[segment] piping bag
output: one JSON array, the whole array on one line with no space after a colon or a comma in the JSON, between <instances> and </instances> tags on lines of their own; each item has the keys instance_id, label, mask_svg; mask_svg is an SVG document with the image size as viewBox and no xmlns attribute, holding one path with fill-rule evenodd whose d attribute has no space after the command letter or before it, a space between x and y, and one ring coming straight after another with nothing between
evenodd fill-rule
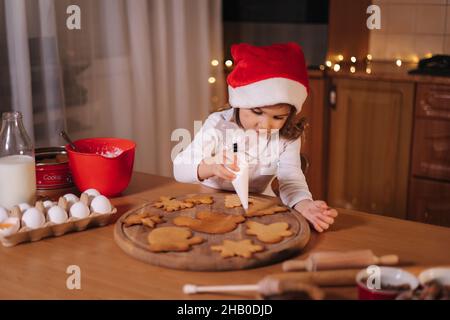
<instances>
[{"instance_id":1,"label":"piping bag","mask_svg":"<svg viewBox=\"0 0 450 320\"><path fill-rule=\"evenodd\" d=\"M241 156L238 152L238 144L234 143L233 145L234 161L239 167L240 170L236 172L230 169L229 170L233 172L237 177L231 182L241 202L244 209L248 210L249 205L248 202L249 180L249 171L248 164L244 156Z\"/></svg>"},{"instance_id":2,"label":"piping bag","mask_svg":"<svg viewBox=\"0 0 450 320\"><path fill-rule=\"evenodd\" d=\"M227 166L227 169L233 172L237 177L231 182L241 202L244 209L248 211L248 201L249 179L249 168L245 152L248 141L242 129L235 123L221 120L216 124L215 128L221 132L223 136L232 138L233 143L233 153L234 163L238 165L240 170L236 172ZM241 151L238 150L238 145L241 149Z\"/></svg>"}]
</instances>

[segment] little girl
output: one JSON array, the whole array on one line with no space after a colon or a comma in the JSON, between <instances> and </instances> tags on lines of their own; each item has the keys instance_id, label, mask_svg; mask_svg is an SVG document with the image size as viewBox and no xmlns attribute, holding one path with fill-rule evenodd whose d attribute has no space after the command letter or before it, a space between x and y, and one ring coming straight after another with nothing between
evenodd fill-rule
<instances>
[{"instance_id":1,"label":"little girl","mask_svg":"<svg viewBox=\"0 0 450 320\"><path fill-rule=\"evenodd\" d=\"M249 164L249 192L274 195L270 188L274 176L278 177L280 197L284 204L298 211L320 232L329 228L338 214L336 210L328 207L324 201L313 200L301 168L300 153L302 129L297 125L296 116L300 111L308 93L308 81L306 65L301 47L294 43L260 47L243 44L232 45L231 52L236 66L227 78L230 109L211 114L195 137L191 144L174 159L174 176L177 181L188 183L200 183L213 188L234 191L231 181L237 176L232 171L239 172L239 166L235 160L231 160L230 151L236 146L234 141L227 141L225 146L221 138L226 135L225 130L233 127L240 128L245 132L256 133L257 138L244 145L250 149L255 147L252 142L257 141L258 155L262 154L261 150L278 150L268 158L257 157L257 160Z\"/></svg>"}]
</instances>

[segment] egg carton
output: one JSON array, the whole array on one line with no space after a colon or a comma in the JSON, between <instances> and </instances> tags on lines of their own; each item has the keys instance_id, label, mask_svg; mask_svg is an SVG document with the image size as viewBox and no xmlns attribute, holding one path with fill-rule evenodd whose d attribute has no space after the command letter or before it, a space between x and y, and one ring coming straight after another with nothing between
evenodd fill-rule
<instances>
[{"instance_id":1,"label":"egg carton","mask_svg":"<svg viewBox=\"0 0 450 320\"><path fill-rule=\"evenodd\" d=\"M56 223L49 221L47 214L44 214L46 221L41 227L33 229L23 225L18 231L10 235L4 236L0 236L0 241L4 247L12 247L21 243L38 241L45 238L62 236L62 235L73 232L77 232L85 230L89 228L101 227L109 224L113 221L118 209L112 206L111 212L107 213L90 212L88 216L84 218L77 218L70 216L65 223ZM22 223L19 218L19 223Z\"/></svg>"}]
</instances>

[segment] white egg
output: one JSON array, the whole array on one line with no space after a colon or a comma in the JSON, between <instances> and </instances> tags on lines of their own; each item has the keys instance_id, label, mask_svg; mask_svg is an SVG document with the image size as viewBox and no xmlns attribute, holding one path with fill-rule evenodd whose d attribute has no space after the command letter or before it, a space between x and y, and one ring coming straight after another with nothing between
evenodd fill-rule
<instances>
[{"instance_id":1,"label":"white egg","mask_svg":"<svg viewBox=\"0 0 450 320\"><path fill-rule=\"evenodd\" d=\"M105 196L101 195L99 195L94 198L91 203L91 210L94 212L102 214L109 213L112 211L112 207L110 201Z\"/></svg>"},{"instance_id":2,"label":"white egg","mask_svg":"<svg viewBox=\"0 0 450 320\"><path fill-rule=\"evenodd\" d=\"M34 229L41 227L45 222L45 217L43 213L36 208L33 207L26 210L22 217L22 221L24 225L25 226Z\"/></svg>"},{"instance_id":3,"label":"white egg","mask_svg":"<svg viewBox=\"0 0 450 320\"><path fill-rule=\"evenodd\" d=\"M65 194L63 197L65 198L67 202L72 204L79 201L79 199L76 195L69 193L70 194Z\"/></svg>"},{"instance_id":4,"label":"white egg","mask_svg":"<svg viewBox=\"0 0 450 320\"><path fill-rule=\"evenodd\" d=\"M67 221L68 217L67 212L62 208L58 206L53 206L48 210L47 214L50 221L57 224L63 223Z\"/></svg>"},{"instance_id":5,"label":"white egg","mask_svg":"<svg viewBox=\"0 0 450 320\"><path fill-rule=\"evenodd\" d=\"M1 222L7 219L8 217L8 212L5 208L1 207L0 208L0 222Z\"/></svg>"},{"instance_id":6,"label":"white egg","mask_svg":"<svg viewBox=\"0 0 450 320\"><path fill-rule=\"evenodd\" d=\"M20 220L16 217L10 217L0 223L0 237L5 237L15 233L19 230L20 226Z\"/></svg>"},{"instance_id":7,"label":"white egg","mask_svg":"<svg viewBox=\"0 0 450 320\"><path fill-rule=\"evenodd\" d=\"M18 205L22 213L31 208L31 206L27 203L22 203Z\"/></svg>"},{"instance_id":8,"label":"white egg","mask_svg":"<svg viewBox=\"0 0 450 320\"><path fill-rule=\"evenodd\" d=\"M54 202L49 200L47 200L43 202L43 205L46 210L47 210L56 205L57 203Z\"/></svg>"},{"instance_id":9,"label":"white egg","mask_svg":"<svg viewBox=\"0 0 450 320\"><path fill-rule=\"evenodd\" d=\"M99 191L95 189L91 188L86 190L83 192L87 194L91 197L95 197L101 195Z\"/></svg>"},{"instance_id":10,"label":"white egg","mask_svg":"<svg viewBox=\"0 0 450 320\"><path fill-rule=\"evenodd\" d=\"M71 206L70 211L70 215L75 218L77 218L79 219L88 217L90 213L89 209L84 203L80 202L77 202Z\"/></svg>"}]
</instances>

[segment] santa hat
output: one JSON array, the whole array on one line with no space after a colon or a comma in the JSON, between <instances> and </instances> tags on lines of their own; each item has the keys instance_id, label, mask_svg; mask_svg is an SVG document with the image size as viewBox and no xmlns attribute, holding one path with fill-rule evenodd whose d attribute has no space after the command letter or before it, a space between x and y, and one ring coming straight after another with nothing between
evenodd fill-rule
<instances>
[{"instance_id":1,"label":"santa hat","mask_svg":"<svg viewBox=\"0 0 450 320\"><path fill-rule=\"evenodd\" d=\"M269 46L254 46L244 43L231 46L231 53L234 60L235 66L234 70L228 75L227 79L230 105L236 108L251 108L267 106L282 103L290 104L296 107L298 114L300 111L309 91L307 70L303 53L301 48L297 43L277 44Z\"/></svg>"}]
</instances>

